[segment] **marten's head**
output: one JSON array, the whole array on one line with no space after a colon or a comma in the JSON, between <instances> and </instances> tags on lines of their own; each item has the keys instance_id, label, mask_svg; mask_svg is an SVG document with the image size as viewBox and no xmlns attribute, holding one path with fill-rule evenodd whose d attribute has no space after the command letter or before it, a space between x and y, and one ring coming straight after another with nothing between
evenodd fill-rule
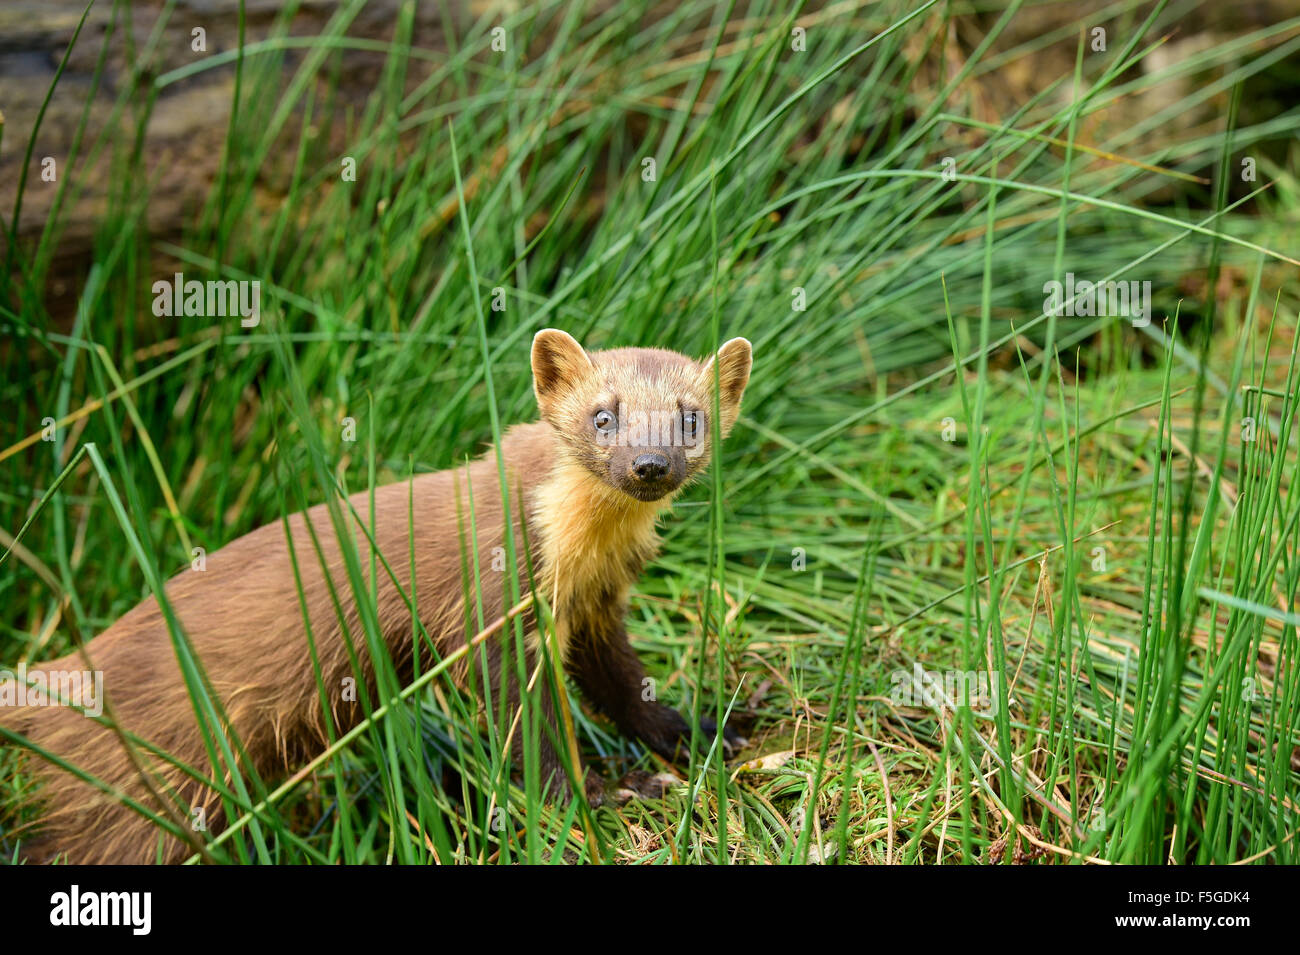
<instances>
[{"instance_id":1,"label":"marten's head","mask_svg":"<svg viewBox=\"0 0 1300 955\"><path fill-rule=\"evenodd\" d=\"M744 338L730 339L709 360L699 363L681 354L661 349L625 348L587 353L571 335L556 329L543 329L534 337L531 358L535 392L542 417L554 428L567 454L600 480L642 502L657 501L671 496L708 464L711 452L713 391L717 379L720 433L725 437L736 420L752 364L751 344Z\"/></svg>"}]
</instances>

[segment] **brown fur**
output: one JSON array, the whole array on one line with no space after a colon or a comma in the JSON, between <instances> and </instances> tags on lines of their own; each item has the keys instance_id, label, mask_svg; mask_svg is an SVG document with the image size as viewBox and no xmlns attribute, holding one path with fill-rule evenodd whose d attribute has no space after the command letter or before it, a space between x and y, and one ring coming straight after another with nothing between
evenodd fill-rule
<instances>
[{"instance_id":1,"label":"brown fur","mask_svg":"<svg viewBox=\"0 0 1300 955\"><path fill-rule=\"evenodd\" d=\"M629 590L656 547L655 520L681 487L706 465L715 369L672 352L647 348L587 353L566 333L546 329L533 340L534 383L543 420L510 428L502 441L517 546L523 543L516 502L522 499L538 591L554 611L558 644L565 666L590 702L658 753L674 756L687 724L674 710L642 699L643 671L622 626ZM252 763L263 779L272 779L324 749L329 734L312 664L283 522L275 522L248 533L208 557L205 571L184 570L165 585L168 597ZM412 585L407 500L413 497L416 600L420 619L443 655L456 651L477 630L462 604L460 509L467 516L472 491L483 610L488 622L503 612L509 600L504 574L490 570L494 548L504 544L504 520L494 452L464 466L375 490L375 541L403 590L379 566L377 620L402 681L412 678L412 625L405 597ZM208 775L212 769L159 605L151 596L87 644L90 661L104 673L105 695L120 726ZM24 846L30 860L136 864L158 858L177 863L193 850L109 796L31 755L26 764L39 778L43 811L38 837ZM325 504L288 520L306 607L337 732L357 724L365 711L340 697L345 678L353 676L348 643L354 645L369 692L375 692L370 661L338 541ZM1 723L156 812L160 806L115 733L69 707L29 707L0 712ZM703 447L600 446L591 423L594 410L613 402L631 409L698 410ZM723 433L734 423L750 368L750 343L736 338L721 348L717 359ZM224 826L217 794L162 760L140 754L179 797L183 820L189 807L204 806L210 833ZM669 475L647 492L634 473L637 456L649 449L669 460ZM557 796L567 789L555 754L543 733L542 776ZM86 667L76 653L40 666L45 671ZM369 567L370 548L363 534L353 529L363 567ZM369 492L353 496L352 506L364 519L369 512ZM348 626L342 628L328 588L332 580ZM315 549L308 522L314 527L329 581ZM550 693L541 691L542 712L550 720ZM499 665L499 647L491 641L492 667ZM528 590L525 567L521 566L521 593Z\"/></svg>"}]
</instances>

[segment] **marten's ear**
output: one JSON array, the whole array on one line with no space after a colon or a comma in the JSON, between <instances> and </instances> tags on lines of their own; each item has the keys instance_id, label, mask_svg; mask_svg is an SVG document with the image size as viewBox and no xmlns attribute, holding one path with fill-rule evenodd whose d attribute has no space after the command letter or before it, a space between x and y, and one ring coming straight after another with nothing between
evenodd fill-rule
<instances>
[{"instance_id":1,"label":"marten's ear","mask_svg":"<svg viewBox=\"0 0 1300 955\"><path fill-rule=\"evenodd\" d=\"M724 435L729 432L738 415L743 394L748 382L752 365L752 347L750 342L741 336L725 342L713 358L706 362L701 373L704 386L711 394L716 374L719 388L719 406L721 414L721 430Z\"/></svg>"},{"instance_id":2,"label":"marten's ear","mask_svg":"<svg viewBox=\"0 0 1300 955\"><path fill-rule=\"evenodd\" d=\"M531 353L531 364L534 381L534 388L540 410L545 416L560 396L594 367L589 357L577 341L567 333L558 329L548 328L537 332L533 341Z\"/></svg>"}]
</instances>

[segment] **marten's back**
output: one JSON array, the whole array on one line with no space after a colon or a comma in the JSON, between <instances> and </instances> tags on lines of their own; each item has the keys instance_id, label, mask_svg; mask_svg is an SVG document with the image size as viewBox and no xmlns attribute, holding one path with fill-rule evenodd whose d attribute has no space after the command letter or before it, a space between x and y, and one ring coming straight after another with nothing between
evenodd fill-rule
<instances>
[{"instance_id":1,"label":"marten's back","mask_svg":"<svg viewBox=\"0 0 1300 955\"><path fill-rule=\"evenodd\" d=\"M300 762L329 740L304 624L304 608L320 664L324 687L338 726L353 726L364 713L360 703L343 701L344 680L353 676L344 623L370 686L370 660L344 556L326 504L289 517L290 538L281 520L258 528L207 556L205 570L184 569L166 584L167 597L255 766L263 774ZM410 671L412 624L407 599L415 566L414 598L420 619L445 655L478 629L478 608L463 608L462 546L471 567L477 547L478 581L484 617L489 623L504 611L505 574L490 570L503 540L502 502L494 453L463 466L376 488L373 523L369 490L349 498L357 519L339 502L366 586L371 586L371 547L357 520L371 527L383 561L375 560L378 623L402 676ZM207 774L209 761L161 609L150 596L87 645L91 666L103 672L105 698L119 726ZM140 823L140 816L34 756L27 763L41 779L42 832L25 850L29 860L43 861L63 852L75 863L148 862L156 857L157 829ZM0 713L3 722L47 750L114 786L153 810L159 809L115 733L69 707L27 707ZM511 483L511 515L518 524L519 480L524 495L548 474L550 428L541 423L517 426L502 441ZM209 823L220 818L217 796L166 761L139 753L191 809L203 806ZM33 670L87 670L81 655L75 652ZM174 862L190 853L189 848L168 836L163 859Z\"/></svg>"}]
</instances>

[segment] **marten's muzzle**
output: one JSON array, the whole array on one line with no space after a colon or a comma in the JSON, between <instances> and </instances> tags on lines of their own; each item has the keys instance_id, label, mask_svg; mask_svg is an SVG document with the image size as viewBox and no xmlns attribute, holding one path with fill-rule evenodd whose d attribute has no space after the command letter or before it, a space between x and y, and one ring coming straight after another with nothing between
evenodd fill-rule
<instances>
[{"instance_id":1,"label":"marten's muzzle","mask_svg":"<svg viewBox=\"0 0 1300 955\"><path fill-rule=\"evenodd\" d=\"M618 487L631 496L642 501L653 501L661 499L679 488L686 478L685 458L678 448L627 448L625 453L616 455L612 463L611 476Z\"/></svg>"}]
</instances>

